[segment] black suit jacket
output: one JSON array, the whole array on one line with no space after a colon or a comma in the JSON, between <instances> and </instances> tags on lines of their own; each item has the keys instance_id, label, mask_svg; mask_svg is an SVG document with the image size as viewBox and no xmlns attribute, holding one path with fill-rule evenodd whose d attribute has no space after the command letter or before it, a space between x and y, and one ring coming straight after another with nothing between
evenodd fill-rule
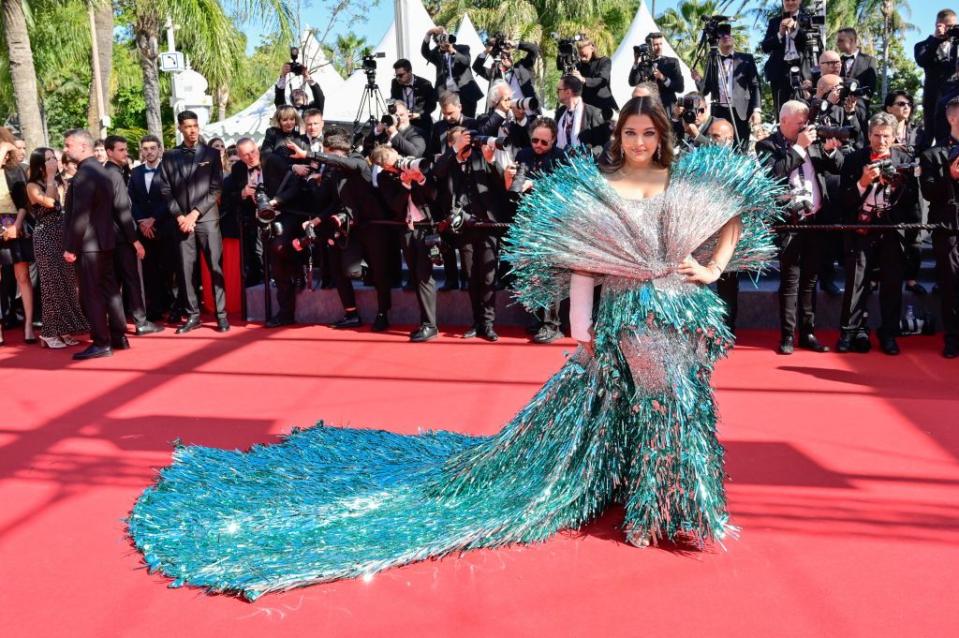
<instances>
[{"instance_id":1,"label":"black suit jacket","mask_svg":"<svg viewBox=\"0 0 959 638\"><path fill-rule=\"evenodd\" d=\"M843 165L840 184L839 197L847 222L855 223L861 205L878 184L870 185L863 194L859 193L857 183L865 166L871 163L871 148L867 146L848 155ZM918 184L913 170L907 174L901 174L893 195L895 204L887 217L879 221L883 223L917 223L920 219L920 211L918 207ZM901 149L893 148L891 152L891 160L894 165L910 164L913 159L907 152Z\"/></svg>"},{"instance_id":2,"label":"black suit jacket","mask_svg":"<svg viewBox=\"0 0 959 638\"><path fill-rule=\"evenodd\" d=\"M473 102L482 98L482 92L475 80L470 67L470 50L467 45L455 44L452 65L452 76L462 102ZM449 74L444 53L437 47L430 48L430 40L428 37L422 41L421 53L425 59L436 67L435 89L438 96L444 95L447 91L446 85Z\"/></svg>"},{"instance_id":3,"label":"black suit jacket","mask_svg":"<svg viewBox=\"0 0 959 638\"><path fill-rule=\"evenodd\" d=\"M93 156L80 162L77 172L71 180L65 199L65 215L64 250L72 253L113 251L117 240L113 214L114 192L113 183L106 170Z\"/></svg>"},{"instance_id":4,"label":"black suit jacket","mask_svg":"<svg viewBox=\"0 0 959 638\"><path fill-rule=\"evenodd\" d=\"M654 60L655 67L666 77L665 81L656 80L661 100L665 110L669 115L671 106L677 102L677 94L684 92L685 88L684 80L678 58L664 56ZM639 67L634 64L630 71L628 79L630 86L635 86L640 83Z\"/></svg>"},{"instance_id":5,"label":"black suit jacket","mask_svg":"<svg viewBox=\"0 0 959 638\"><path fill-rule=\"evenodd\" d=\"M395 221L405 222L408 208L408 203L411 198L414 204L431 220L431 203L434 199L434 189L429 174L424 184L413 182L409 190L403 185L399 174L388 171L383 171L378 174L376 190L389 216Z\"/></svg>"},{"instance_id":6,"label":"black suit jacket","mask_svg":"<svg viewBox=\"0 0 959 638\"><path fill-rule=\"evenodd\" d=\"M601 111L598 107L585 103L579 136L580 144L587 146L594 157L599 157L610 138L611 132L609 122L605 120ZM563 104L557 109L555 114L557 125L562 127L562 121L567 109Z\"/></svg>"},{"instance_id":7,"label":"black suit jacket","mask_svg":"<svg viewBox=\"0 0 959 638\"><path fill-rule=\"evenodd\" d=\"M769 166L772 174L776 178L787 179L793 171L802 167L804 160L800 154L793 148L793 144L782 135L781 131L777 129L773 134L756 144L756 152L758 157ZM829 194L827 190L825 178L826 173L839 174L844 165L844 154L838 151L831 155L823 155L818 144L813 144L807 149L813 165L822 200L823 208L829 203Z\"/></svg>"},{"instance_id":8,"label":"black suit jacket","mask_svg":"<svg viewBox=\"0 0 959 638\"><path fill-rule=\"evenodd\" d=\"M435 123L431 131L430 138L427 148L427 154L433 156L445 152L447 146L446 141L448 131L455 126L462 126L469 130L475 130L479 127L477 121L473 118L462 116L460 124L449 124L444 118Z\"/></svg>"},{"instance_id":9,"label":"black suit jacket","mask_svg":"<svg viewBox=\"0 0 959 638\"><path fill-rule=\"evenodd\" d=\"M536 44L529 42L520 42L517 49L526 53L522 60L516 61L508 72L511 72L519 84L523 97L539 99L535 87L535 75L534 66L540 55L540 49ZM505 79L500 68L492 66L488 68L485 65L488 55L484 52L478 55L473 64L473 71L490 82L500 79Z\"/></svg>"},{"instance_id":10,"label":"black suit jacket","mask_svg":"<svg viewBox=\"0 0 959 638\"><path fill-rule=\"evenodd\" d=\"M313 100L302 107L297 108L301 116L306 110L314 108L318 110L322 113L325 106L325 96L319 84L315 80L312 84L308 84L313 97ZM274 102L277 107L282 106L286 104L286 90L275 86L275 97Z\"/></svg>"},{"instance_id":11,"label":"black suit jacket","mask_svg":"<svg viewBox=\"0 0 959 638\"><path fill-rule=\"evenodd\" d=\"M748 120L754 110L759 109L761 105L761 97L758 73L753 56L745 53L733 52L733 85L732 106L737 117L743 121ZM706 75L699 84L699 91L705 96L711 95L714 102L719 100L719 77L717 72L716 65L710 65Z\"/></svg>"},{"instance_id":12,"label":"black suit jacket","mask_svg":"<svg viewBox=\"0 0 959 638\"><path fill-rule=\"evenodd\" d=\"M956 73L956 68L950 61L949 52L942 51L940 47L944 42L930 35L927 39L916 44L914 50L915 61L923 70L925 74L923 97L923 104L928 108L935 105L941 94L943 84Z\"/></svg>"},{"instance_id":13,"label":"black suit jacket","mask_svg":"<svg viewBox=\"0 0 959 638\"><path fill-rule=\"evenodd\" d=\"M346 156L329 153L312 153L308 156L313 163L324 166L324 175L319 185L314 192L314 208L321 216L341 210L348 213L355 224L361 225L369 221L385 219L386 213L374 190L370 167L366 159L358 153L352 153Z\"/></svg>"},{"instance_id":14,"label":"black suit jacket","mask_svg":"<svg viewBox=\"0 0 959 638\"><path fill-rule=\"evenodd\" d=\"M779 31L783 18L779 15L770 21L761 44L761 50L769 56L764 67L764 76L775 89L789 87L788 69L785 63L786 38L780 40ZM812 80L812 69L819 62L810 59L807 50L807 45L810 37L817 37L817 34L810 34L799 28L796 33L794 40L797 51L800 57L800 67L803 80Z\"/></svg>"},{"instance_id":15,"label":"black suit jacket","mask_svg":"<svg viewBox=\"0 0 959 638\"><path fill-rule=\"evenodd\" d=\"M282 153L274 153L266 156L261 156L262 183L265 193L276 202L276 206L281 212L305 215L306 211L297 207L302 181L290 171L292 164ZM239 219L245 223L252 222L255 215L255 205L252 199L242 197L242 192L249 182L249 168L242 160L233 164L230 175L229 189L224 186L224 200L230 200L237 208Z\"/></svg>"},{"instance_id":16,"label":"black suit jacket","mask_svg":"<svg viewBox=\"0 0 959 638\"><path fill-rule=\"evenodd\" d=\"M198 144L194 153L190 153L181 145L165 153L161 163L162 169L154 179L160 178L162 196L167 200L169 213L175 219L181 215L189 215L193 209L199 211L198 223L219 221L219 214L217 201L222 189L222 166L219 152L203 144Z\"/></svg>"},{"instance_id":17,"label":"black suit jacket","mask_svg":"<svg viewBox=\"0 0 959 638\"><path fill-rule=\"evenodd\" d=\"M952 228L959 228L959 183L951 177L950 172L949 150L956 142L950 139L950 145L941 145L925 150L920 157L920 164L921 174L919 182L922 195L929 202L928 221L932 224L944 224Z\"/></svg>"},{"instance_id":18,"label":"black suit jacket","mask_svg":"<svg viewBox=\"0 0 959 638\"><path fill-rule=\"evenodd\" d=\"M111 181L113 189L113 214L117 237L122 238L130 243L138 240L137 227L132 214L132 205L123 168L108 160L104 167Z\"/></svg>"},{"instance_id":19,"label":"black suit jacket","mask_svg":"<svg viewBox=\"0 0 959 638\"><path fill-rule=\"evenodd\" d=\"M588 104L596 107L601 110L617 110L618 106L611 92L610 86L611 80L611 59L607 57L594 57L588 62L580 62L575 66L584 79L584 85L582 95L583 100ZM557 68L562 71L560 61L557 59Z\"/></svg>"},{"instance_id":20,"label":"black suit jacket","mask_svg":"<svg viewBox=\"0 0 959 638\"><path fill-rule=\"evenodd\" d=\"M411 123L419 128L424 132L424 136L428 136L429 132L433 125L432 114L437 105L436 92L433 86L427 79L414 75L412 83L413 99L414 104L410 112L418 115L416 119L411 119ZM390 94L391 99L405 103L404 88L395 78L391 81Z\"/></svg>"},{"instance_id":21,"label":"black suit jacket","mask_svg":"<svg viewBox=\"0 0 959 638\"><path fill-rule=\"evenodd\" d=\"M153 218L157 227L164 226L173 221L168 209L168 202L162 197L160 181L158 179L161 168L159 164L153 178L149 191L147 190L145 177L147 168L144 163L134 168L128 183L128 191L130 196L132 216L136 222L149 218Z\"/></svg>"},{"instance_id":22,"label":"black suit jacket","mask_svg":"<svg viewBox=\"0 0 959 638\"><path fill-rule=\"evenodd\" d=\"M481 153L474 150L463 164L459 162L453 150L449 148L446 152L439 156L432 168L432 173L437 182L449 181L447 185L448 195L474 217L477 221L508 222L511 216L511 208L509 204L503 175L496 164L489 164Z\"/></svg>"}]
</instances>

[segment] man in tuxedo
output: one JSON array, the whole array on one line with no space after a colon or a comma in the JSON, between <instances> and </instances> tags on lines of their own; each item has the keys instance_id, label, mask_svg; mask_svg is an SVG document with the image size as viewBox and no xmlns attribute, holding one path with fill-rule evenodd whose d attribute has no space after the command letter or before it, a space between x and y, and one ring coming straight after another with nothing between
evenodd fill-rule
<instances>
[{"instance_id":1,"label":"man in tuxedo","mask_svg":"<svg viewBox=\"0 0 959 638\"><path fill-rule=\"evenodd\" d=\"M777 112L786 101L801 98L793 84L794 80L791 69L795 68L799 71L795 80L803 84L813 82L812 71L816 61L810 59L810 46L812 38L818 38L818 32L808 32L801 28L799 17L802 0L782 0L782 14L770 20L764 37L761 43L761 50L769 56L764 69L764 75L772 87L774 106Z\"/></svg>"},{"instance_id":2,"label":"man in tuxedo","mask_svg":"<svg viewBox=\"0 0 959 638\"><path fill-rule=\"evenodd\" d=\"M128 155L128 143L122 136L110 135L104 141L108 159L104 166L111 179L114 190L114 217L117 240L114 252L114 267L134 321L136 335L140 336L159 332L164 329L147 319L143 287L140 273L140 261L144 258L145 250L138 237L136 224L132 215L132 206L128 188L129 178L126 174Z\"/></svg>"},{"instance_id":3,"label":"man in tuxedo","mask_svg":"<svg viewBox=\"0 0 959 638\"><path fill-rule=\"evenodd\" d=\"M487 43L485 50L479 54L473 64L473 71L491 83L500 80L504 81L510 89L513 101L518 102L524 98L530 98L535 100L536 108L530 109L532 113L540 113L540 101L535 88L535 75L534 66L540 55L540 48L534 43L521 41L514 47L512 42L506 41L499 43L492 40ZM496 43L500 45L502 49L498 60L492 59L490 55ZM525 56L519 61L514 60L517 51L525 52Z\"/></svg>"},{"instance_id":4,"label":"man in tuxedo","mask_svg":"<svg viewBox=\"0 0 959 638\"><path fill-rule=\"evenodd\" d=\"M597 55L595 45L587 37L576 42L579 56L579 61L571 73L582 85L581 93L582 101L589 105L597 108L601 113L604 122L609 123L618 107L610 89L611 77L611 58ZM563 71L561 60L557 58L557 69Z\"/></svg>"},{"instance_id":5,"label":"man in tuxedo","mask_svg":"<svg viewBox=\"0 0 959 638\"><path fill-rule=\"evenodd\" d=\"M642 67L638 64L639 56L635 57L628 79L630 86L635 86L645 81L653 81L657 84L659 98L667 114L671 113L672 106L677 102L677 95L683 93L685 88L684 79L678 59L663 55L665 40L663 34L658 32L648 34L645 41L649 48L649 53L652 63L652 76L648 78L641 77Z\"/></svg>"},{"instance_id":6,"label":"man in tuxedo","mask_svg":"<svg viewBox=\"0 0 959 638\"><path fill-rule=\"evenodd\" d=\"M949 139L937 139L937 145L923 152L920 159L920 184L923 197L929 201L928 223L941 224L952 230L933 230L933 250L936 260L936 273L940 296L944 338L943 356L950 359L959 356L959 235L955 234L959 226L959 97L955 97L946 106L946 117L950 127Z\"/></svg>"},{"instance_id":7,"label":"man in tuxedo","mask_svg":"<svg viewBox=\"0 0 959 638\"><path fill-rule=\"evenodd\" d=\"M224 198L238 202L241 218L255 220L261 230L269 223L271 227L264 250L270 260L271 275L276 283L279 309L275 316L265 318L265 327L272 328L294 323L296 291L294 281L297 274L298 260L291 242L299 235L307 215L294 207L300 191L300 179L293 174L288 151L280 149L261 158L260 150L252 138L241 138L237 143L237 150L240 161L233 165L230 180L230 191L224 190ZM262 191L269 199L269 207L278 213L272 223L256 219L256 199L258 191Z\"/></svg>"},{"instance_id":8,"label":"man in tuxedo","mask_svg":"<svg viewBox=\"0 0 959 638\"><path fill-rule=\"evenodd\" d=\"M878 113L871 118L868 127L868 145L845 158L840 186L840 197L847 214L846 222L861 224L918 223L918 187L911 155L904 149L895 147L896 118L887 113ZM881 350L888 355L897 355L900 351L895 338L898 334L901 311L905 260L905 231L893 230L879 233L862 232L848 234L845 239L845 262L846 281L841 314L837 352L867 352L870 348L866 315L870 271L878 266L880 278L879 302L881 319L878 335ZM903 167L899 170L883 171L879 164L884 162L893 167Z\"/></svg>"},{"instance_id":9,"label":"man in tuxedo","mask_svg":"<svg viewBox=\"0 0 959 638\"><path fill-rule=\"evenodd\" d=\"M557 96L560 104L555 114L558 130L557 147L567 152L578 146L586 146L595 157L599 157L610 138L611 132L608 120L599 108L584 101L582 97L583 91L583 82L575 75L562 76L557 86Z\"/></svg>"},{"instance_id":10,"label":"man in tuxedo","mask_svg":"<svg viewBox=\"0 0 959 638\"><path fill-rule=\"evenodd\" d=\"M177 296L176 274L177 270L177 226L168 209L168 203L162 196L160 182L156 178L160 169L161 141L153 135L147 135L140 140L140 155L143 163L134 168L128 186L132 216L137 225L138 235L145 251L142 267L147 319L151 321L161 321L164 313L169 312L170 318L178 321L180 310L176 304Z\"/></svg>"},{"instance_id":11,"label":"man in tuxedo","mask_svg":"<svg viewBox=\"0 0 959 638\"><path fill-rule=\"evenodd\" d=\"M429 81L413 74L411 62L406 59L399 59L393 64L394 78L391 82L390 95L394 101L403 103L407 108L410 114L410 122L419 129L424 138L428 138L433 124L432 115L437 103L435 90Z\"/></svg>"},{"instance_id":12,"label":"man in tuxedo","mask_svg":"<svg viewBox=\"0 0 959 638\"><path fill-rule=\"evenodd\" d=\"M860 51L857 31L853 28L845 28L839 30L836 37L836 43L840 56L842 69L840 74L847 87L854 79L860 88L868 89L868 96L876 95L878 78L877 69L877 62L875 58ZM859 121L860 129L866 132L869 118L870 97L859 97L857 101L857 106L856 110Z\"/></svg>"},{"instance_id":13,"label":"man in tuxedo","mask_svg":"<svg viewBox=\"0 0 959 638\"><path fill-rule=\"evenodd\" d=\"M404 102L394 101L389 104L395 111L390 124L379 122L371 131L364 142L364 152L368 155L376 144L388 145L396 149L401 155L409 157L423 157L426 151L426 141L419 128L411 124L411 114Z\"/></svg>"},{"instance_id":14,"label":"man in tuxedo","mask_svg":"<svg viewBox=\"0 0 959 638\"><path fill-rule=\"evenodd\" d=\"M935 136L941 136L942 140L936 137L936 144L948 143L948 127L944 114L939 113L944 90L949 82L954 79L957 71L956 64L957 47L948 36L948 31L957 25L957 13L949 8L937 12L935 28L933 34L923 41L916 44L914 50L915 62L924 70L923 101L924 128L930 139Z\"/></svg>"},{"instance_id":15,"label":"man in tuxedo","mask_svg":"<svg viewBox=\"0 0 959 638\"><path fill-rule=\"evenodd\" d=\"M69 263L77 263L79 295L84 314L90 326L93 343L83 351L73 355L75 361L112 356L113 346L128 347L125 336L126 324L120 292L115 273L113 254L117 241L113 212L114 191L111 179L104 168L94 156L94 139L85 129L72 129L65 134L65 154L79 164L67 193L65 203L64 259Z\"/></svg>"},{"instance_id":16,"label":"man in tuxedo","mask_svg":"<svg viewBox=\"0 0 959 638\"><path fill-rule=\"evenodd\" d=\"M787 101L780 110L778 129L772 135L756 144L757 155L768 164L774 177L787 180L791 197L788 209L790 217L787 221L793 224L813 222L827 200L824 173L838 173L842 165L842 154L837 152L841 142L834 139L819 143L814 127L808 125L809 107L801 101ZM815 334L816 281L819 268L819 236L809 232L789 232L781 235L780 269L781 275L779 294L781 333L779 353L785 355L793 354L797 324L797 305L799 318L799 346L818 352L825 352L829 349L817 341Z\"/></svg>"},{"instance_id":17,"label":"man in tuxedo","mask_svg":"<svg viewBox=\"0 0 959 638\"><path fill-rule=\"evenodd\" d=\"M370 222L388 218L374 190L370 167L364 155L351 151L349 135L343 129L331 129L326 132L323 153L309 153L299 148L290 148L292 160L310 159L312 169L319 174L319 187L315 190L313 208L318 214L307 222L315 228L318 235L333 236L333 229L338 233L331 244L331 262L335 283L344 311L344 317L331 326L338 329L354 328L363 325L357 309L352 279L362 277L362 262L365 257L376 292L377 300L377 313L372 326L373 331L386 331L389 327L388 313L391 307L391 291L389 278L386 229Z\"/></svg>"},{"instance_id":18,"label":"man in tuxedo","mask_svg":"<svg viewBox=\"0 0 959 638\"><path fill-rule=\"evenodd\" d=\"M427 147L427 156L433 156L445 152L447 145L447 134L452 127L459 126L471 130L475 130L477 126L476 120L463 114L461 102L458 94L448 93L439 100L440 118L433 126Z\"/></svg>"},{"instance_id":19,"label":"man in tuxedo","mask_svg":"<svg viewBox=\"0 0 959 638\"><path fill-rule=\"evenodd\" d=\"M503 174L493 160L495 148L485 143L481 149L473 149L470 132L458 126L448 132L450 147L437 159L431 171L438 182L450 180L453 207L461 208L474 222L509 222L510 212ZM480 337L490 342L499 340L493 326L495 318L495 282L499 237L488 230L466 227L463 239L471 244L473 261L469 288L474 320L473 326L464 334L464 338Z\"/></svg>"},{"instance_id":20,"label":"man in tuxedo","mask_svg":"<svg viewBox=\"0 0 959 638\"><path fill-rule=\"evenodd\" d=\"M482 97L482 92L475 80L470 65L470 50L467 45L455 44L455 37L447 33L443 27L437 27L427 31L421 46L421 53L425 59L436 67L435 89L438 100L448 93L455 93L459 95L464 113L470 117L475 117L477 103ZM430 48L432 36L440 36L442 43Z\"/></svg>"},{"instance_id":21,"label":"man in tuxedo","mask_svg":"<svg viewBox=\"0 0 959 638\"><path fill-rule=\"evenodd\" d=\"M318 152L322 151L324 124L323 113L315 109L310 109L305 112L303 117L304 123L304 140L311 152Z\"/></svg>"},{"instance_id":22,"label":"man in tuxedo","mask_svg":"<svg viewBox=\"0 0 959 638\"><path fill-rule=\"evenodd\" d=\"M182 111L177 117L179 130L183 138L183 143L164 154L161 163L161 195L167 200L169 213L177 223L179 234L178 285L182 292L186 321L177 328L177 334L187 333L201 326L199 300L194 280L198 251L202 251L211 275L218 332L225 332L230 329L226 314L223 270L222 239L219 223L220 219L217 201L222 189L222 170L220 154L200 141L200 131L197 116L193 111Z\"/></svg>"},{"instance_id":23,"label":"man in tuxedo","mask_svg":"<svg viewBox=\"0 0 959 638\"><path fill-rule=\"evenodd\" d=\"M737 134L737 144L742 150L748 147L751 127L761 125L761 98L758 74L753 56L736 52L730 25L724 24L719 26L720 34L718 43L719 55L709 60L705 78L693 70L693 77L697 82L700 93L705 97L711 97L711 116L724 119L733 123Z\"/></svg>"}]
</instances>

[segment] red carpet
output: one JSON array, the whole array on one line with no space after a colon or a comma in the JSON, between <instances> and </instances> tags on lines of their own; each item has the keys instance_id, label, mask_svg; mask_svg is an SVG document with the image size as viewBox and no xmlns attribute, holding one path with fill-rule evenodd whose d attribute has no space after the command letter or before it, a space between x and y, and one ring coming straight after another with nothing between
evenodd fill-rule
<instances>
[{"instance_id":1,"label":"red carpet","mask_svg":"<svg viewBox=\"0 0 959 638\"><path fill-rule=\"evenodd\" d=\"M0 358L0 635L10 638L56 636L458 636L940 636L959 632L956 580L959 561L959 362L941 359L938 339L902 339L903 355L774 355L771 334L747 333L715 377L728 457L730 507L743 537L716 551L690 555L655 548L640 550L622 543L615 510L580 533L567 533L538 546L476 552L384 572L369 582L347 581L265 596L254 604L188 589L169 590L164 579L146 574L124 536L123 519L139 493L171 456L170 440L241 449L322 418L331 423L412 432L424 426L482 434L495 432L560 364L569 343L534 347L515 331L496 344L447 338L420 346L407 343L404 334L341 333L313 326L269 332L253 326L218 335L209 326L183 337L169 331L133 341L133 350L102 360L74 364L67 353L28 347L10 330Z\"/></svg>"}]
</instances>

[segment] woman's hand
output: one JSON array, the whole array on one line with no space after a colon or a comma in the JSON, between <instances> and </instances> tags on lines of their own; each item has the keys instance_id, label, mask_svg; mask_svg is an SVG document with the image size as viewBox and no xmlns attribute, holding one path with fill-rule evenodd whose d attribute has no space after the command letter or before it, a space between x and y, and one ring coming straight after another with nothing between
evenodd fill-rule
<instances>
[{"instance_id":1,"label":"woman's hand","mask_svg":"<svg viewBox=\"0 0 959 638\"><path fill-rule=\"evenodd\" d=\"M716 265L706 266L701 265L694 257L688 256L677 270L677 272L684 276L687 282L692 283L709 284L715 282L722 273L722 268Z\"/></svg>"}]
</instances>

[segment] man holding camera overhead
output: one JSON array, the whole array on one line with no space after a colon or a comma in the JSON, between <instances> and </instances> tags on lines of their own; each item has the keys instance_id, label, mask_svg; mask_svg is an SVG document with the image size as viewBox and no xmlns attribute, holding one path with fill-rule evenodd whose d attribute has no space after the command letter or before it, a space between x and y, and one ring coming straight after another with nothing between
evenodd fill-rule
<instances>
[{"instance_id":1,"label":"man holding camera overhead","mask_svg":"<svg viewBox=\"0 0 959 638\"><path fill-rule=\"evenodd\" d=\"M437 99L441 99L446 93L455 93L459 95L464 113L469 117L475 117L477 103L482 97L482 92L475 80L470 65L470 51L467 45L455 44L455 36L446 32L444 27L436 27L427 31L421 46L421 53L425 59L436 67L435 87ZM436 40L436 47L430 47L431 38Z\"/></svg>"},{"instance_id":2,"label":"man holding camera overhead","mask_svg":"<svg viewBox=\"0 0 959 638\"><path fill-rule=\"evenodd\" d=\"M629 73L628 80L630 86L635 86L643 82L650 81L656 82L658 88L660 99L667 114L671 113L672 105L677 102L677 94L683 93L685 86L679 60L662 54L665 43L663 33L654 32L647 35L644 45L634 46L634 63Z\"/></svg>"},{"instance_id":3,"label":"man holding camera overhead","mask_svg":"<svg viewBox=\"0 0 959 638\"><path fill-rule=\"evenodd\" d=\"M618 106L611 92L611 58L596 55L596 48L590 39L584 36L580 36L574 41L578 56L578 60L572 69L565 68L564 56L560 55L557 59L557 67L564 75L568 74L574 77L582 83L581 97L584 102L589 105L599 109L605 122L611 121Z\"/></svg>"},{"instance_id":4,"label":"man holding camera overhead","mask_svg":"<svg viewBox=\"0 0 959 638\"><path fill-rule=\"evenodd\" d=\"M957 24L957 13L950 9L944 9L937 13L934 31L927 39L915 45L914 54L916 63L924 70L923 101L924 129L929 140L935 135L937 143L948 141L948 127L944 113L939 112L945 86L957 71L957 42L959 34L955 32ZM941 119L941 128L937 127Z\"/></svg>"},{"instance_id":5,"label":"man holding camera overhead","mask_svg":"<svg viewBox=\"0 0 959 638\"><path fill-rule=\"evenodd\" d=\"M527 111L534 114L540 112L540 101L535 88L534 66L540 55L539 47L535 43L521 41L517 44L509 40L502 34L496 34L487 41L485 51L479 54L473 64L473 71L491 83L502 79L510 88L513 101L527 107ZM514 60L517 50L527 54L519 61Z\"/></svg>"},{"instance_id":6,"label":"man holding camera overhead","mask_svg":"<svg viewBox=\"0 0 959 638\"><path fill-rule=\"evenodd\" d=\"M325 96L320 86L310 75L308 66L297 61L299 49L291 46L291 62L284 63L275 86L275 97L274 102L277 107L287 105L286 91L290 75L302 77L302 85L298 88L292 90L290 94L290 104L295 107L302 117L306 110L313 109L323 112L325 104ZM309 95L306 91L307 86L311 90Z\"/></svg>"},{"instance_id":7,"label":"man holding camera overhead","mask_svg":"<svg viewBox=\"0 0 959 638\"><path fill-rule=\"evenodd\" d=\"M841 60L841 76L845 85L854 91L857 101L857 106L856 110L861 130L866 131L869 119L870 96L876 93L878 80L877 63L875 58L862 52L859 48L858 33L854 28L847 27L839 30L836 37L836 44Z\"/></svg>"},{"instance_id":8,"label":"man holding camera overhead","mask_svg":"<svg viewBox=\"0 0 959 638\"><path fill-rule=\"evenodd\" d=\"M810 59L810 39L818 37L818 33L812 31L808 15L801 11L802 0L782 0L782 14L770 20L764 37L761 43L761 50L769 56L764 69L764 73L772 88L774 105L777 112L785 102L791 99L801 99L797 89L804 83L812 81L812 70L817 61Z\"/></svg>"},{"instance_id":9,"label":"man holding camera overhead","mask_svg":"<svg viewBox=\"0 0 959 638\"><path fill-rule=\"evenodd\" d=\"M840 185L840 201L852 217L845 221L857 224L893 224L918 222L918 186L913 158L906 149L895 146L897 126L895 117L887 113L878 113L871 118L868 125L868 145L845 158ZM869 295L869 271L878 265L880 276L879 300L881 323L877 334L881 350L888 355L897 355L900 351L895 338L898 334L901 313L905 260L905 233L899 229L879 232L856 231L845 236L845 263L846 281L841 313L838 352L868 352L871 346L866 318L866 301Z\"/></svg>"}]
</instances>

